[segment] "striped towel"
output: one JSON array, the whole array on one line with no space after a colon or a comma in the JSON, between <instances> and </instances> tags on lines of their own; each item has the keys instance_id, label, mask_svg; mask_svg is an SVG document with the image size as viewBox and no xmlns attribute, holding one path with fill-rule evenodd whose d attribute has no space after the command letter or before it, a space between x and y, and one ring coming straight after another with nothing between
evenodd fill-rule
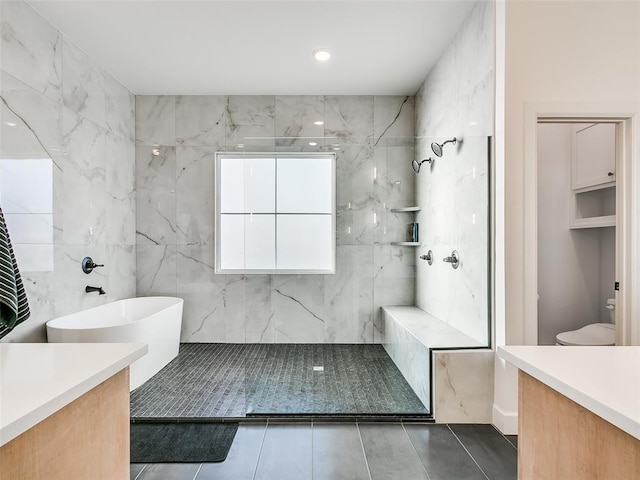
<instances>
[{"instance_id":1,"label":"striped towel","mask_svg":"<svg viewBox=\"0 0 640 480\"><path fill-rule=\"evenodd\" d=\"M9 333L14 327L28 318L30 314L28 303L24 288L8 233L3 213L0 206L0 339Z\"/></svg>"}]
</instances>

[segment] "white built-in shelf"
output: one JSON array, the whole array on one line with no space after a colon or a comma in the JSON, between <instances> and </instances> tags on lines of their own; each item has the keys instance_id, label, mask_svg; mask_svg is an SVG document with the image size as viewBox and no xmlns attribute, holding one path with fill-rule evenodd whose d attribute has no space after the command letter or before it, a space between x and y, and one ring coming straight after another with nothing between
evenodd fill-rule
<instances>
[{"instance_id":1,"label":"white built-in shelf","mask_svg":"<svg viewBox=\"0 0 640 480\"><path fill-rule=\"evenodd\" d=\"M421 207L419 206L411 206L409 207L390 208L391 212L416 212L421 211Z\"/></svg>"},{"instance_id":2,"label":"white built-in shelf","mask_svg":"<svg viewBox=\"0 0 640 480\"><path fill-rule=\"evenodd\" d=\"M577 219L573 220L570 225L570 229L585 229L590 228L613 227L616 225L616 219L615 215L608 215L606 216L592 217Z\"/></svg>"},{"instance_id":3,"label":"white built-in shelf","mask_svg":"<svg viewBox=\"0 0 640 480\"><path fill-rule=\"evenodd\" d=\"M421 243L419 242L391 242L390 244L394 246L404 246L417 247L421 246Z\"/></svg>"}]
</instances>

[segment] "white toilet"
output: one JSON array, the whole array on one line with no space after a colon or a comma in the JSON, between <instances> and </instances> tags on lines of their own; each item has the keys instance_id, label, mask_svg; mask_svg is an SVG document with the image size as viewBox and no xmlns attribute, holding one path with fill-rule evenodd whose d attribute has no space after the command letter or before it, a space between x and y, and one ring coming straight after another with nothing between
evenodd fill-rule
<instances>
[{"instance_id":1,"label":"white toilet","mask_svg":"<svg viewBox=\"0 0 640 480\"><path fill-rule=\"evenodd\" d=\"M583 346L589 345L592 346L609 346L615 345L615 299L608 299L606 307L610 311L611 323L600 323L590 324L577 330L559 333L556 337L556 345Z\"/></svg>"}]
</instances>

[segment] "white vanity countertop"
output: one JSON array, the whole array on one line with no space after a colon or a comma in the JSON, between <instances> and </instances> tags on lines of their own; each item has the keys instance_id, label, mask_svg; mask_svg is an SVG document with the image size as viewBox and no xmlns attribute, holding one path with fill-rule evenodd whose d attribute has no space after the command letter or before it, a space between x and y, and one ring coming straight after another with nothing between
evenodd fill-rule
<instances>
[{"instance_id":1,"label":"white vanity countertop","mask_svg":"<svg viewBox=\"0 0 640 480\"><path fill-rule=\"evenodd\" d=\"M640 440L640 347L558 346L498 346L498 356L612 424L636 438Z\"/></svg>"},{"instance_id":2,"label":"white vanity countertop","mask_svg":"<svg viewBox=\"0 0 640 480\"><path fill-rule=\"evenodd\" d=\"M54 344L0 343L0 446L5 444L123 369L148 352L147 344L102 343L98 344L81 343L67 344Z\"/></svg>"}]
</instances>

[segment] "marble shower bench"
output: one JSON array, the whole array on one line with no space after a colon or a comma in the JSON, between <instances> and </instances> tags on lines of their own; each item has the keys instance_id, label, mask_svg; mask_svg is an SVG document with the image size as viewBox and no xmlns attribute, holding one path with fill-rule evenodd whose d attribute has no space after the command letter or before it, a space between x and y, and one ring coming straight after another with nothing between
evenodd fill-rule
<instances>
[{"instance_id":1,"label":"marble shower bench","mask_svg":"<svg viewBox=\"0 0 640 480\"><path fill-rule=\"evenodd\" d=\"M437 423L491 423L493 396L493 376L494 352L478 341L415 306L383 306L382 311L382 345L416 394L433 415Z\"/></svg>"}]
</instances>

